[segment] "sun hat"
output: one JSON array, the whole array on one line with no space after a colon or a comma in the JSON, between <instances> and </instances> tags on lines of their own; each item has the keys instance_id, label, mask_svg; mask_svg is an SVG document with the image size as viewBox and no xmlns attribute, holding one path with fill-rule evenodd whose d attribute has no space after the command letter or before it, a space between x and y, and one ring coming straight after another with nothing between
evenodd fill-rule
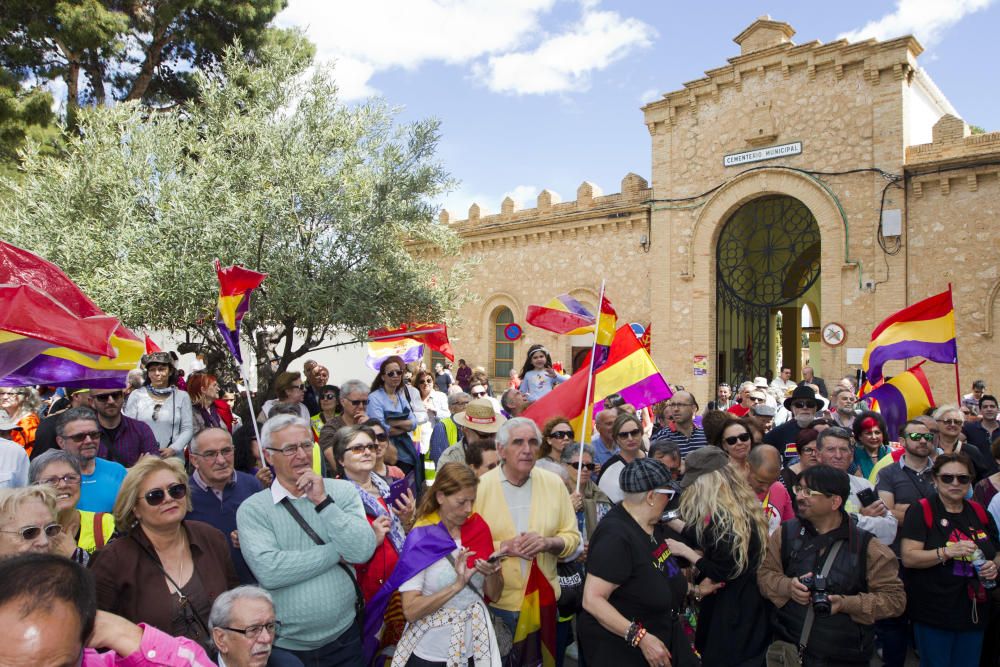
<instances>
[{"instance_id":1,"label":"sun hat","mask_svg":"<svg viewBox=\"0 0 1000 667\"><path fill-rule=\"evenodd\" d=\"M469 402L464 411L453 415L452 419L457 424L482 433L497 433L501 425L506 422L506 418L496 413L492 402L484 397Z\"/></svg>"}]
</instances>

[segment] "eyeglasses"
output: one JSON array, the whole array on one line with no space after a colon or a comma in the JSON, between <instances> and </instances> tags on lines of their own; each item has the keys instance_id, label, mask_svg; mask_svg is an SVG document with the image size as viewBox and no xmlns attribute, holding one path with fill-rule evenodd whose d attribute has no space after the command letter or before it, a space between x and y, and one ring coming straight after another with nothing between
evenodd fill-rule
<instances>
[{"instance_id":1,"label":"eyeglasses","mask_svg":"<svg viewBox=\"0 0 1000 667\"><path fill-rule=\"evenodd\" d=\"M388 435L383 432L376 432L375 435L375 440L378 442L387 442L388 440Z\"/></svg>"},{"instance_id":2,"label":"eyeglasses","mask_svg":"<svg viewBox=\"0 0 1000 667\"><path fill-rule=\"evenodd\" d=\"M323 400L334 400L338 397L335 393L329 392L330 393L324 393L319 397Z\"/></svg>"},{"instance_id":3,"label":"eyeglasses","mask_svg":"<svg viewBox=\"0 0 1000 667\"><path fill-rule=\"evenodd\" d=\"M235 450L234 447L224 447L218 450L211 450L201 453L191 451L190 453L208 460L214 460L220 455L226 458L228 458L233 455Z\"/></svg>"},{"instance_id":4,"label":"eyeglasses","mask_svg":"<svg viewBox=\"0 0 1000 667\"><path fill-rule=\"evenodd\" d=\"M101 431L90 431L88 432L62 436L64 438L71 441L76 444L80 444L87 440L100 441Z\"/></svg>"},{"instance_id":5,"label":"eyeglasses","mask_svg":"<svg viewBox=\"0 0 1000 667\"><path fill-rule=\"evenodd\" d=\"M949 485L956 483L956 482L961 485L965 485L969 484L971 480L971 476L967 474L940 474L936 477L943 483Z\"/></svg>"},{"instance_id":6,"label":"eyeglasses","mask_svg":"<svg viewBox=\"0 0 1000 667\"><path fill-rule=\"evenodd\" d=\"M736 444L738 442L747 442L751 440L751 433L745 432L736 436L730 436L723 439L725 443L731 446Z\"/></svg>"},{"instance_id":7,"label":"eyeglasses","mask_svg":"<svg viewBox=\"0 0 1000 667\"><path fill-rule=\"evenodd\" d=\"M402 375L402 371L395 370L393 371L387 371L383 374L387 377L398 377Z\"/></svg>"},{"instance_id":8,"label":"eyeglasses","mask_svg":"<svg viewBox=\"0 0 1000 667\"><path fill-rule=\"evenodd\" d=\"M369 403L369 399L352 400L354 399L345 399L355 408L363 406L367 407Z\"/></svg>"},{"instance_id":9,"label":"eyeglasses","mask_svg":"<svg viewBox=\"0 0 1000 667\"><path fill-rule=\"evenodd\" d=\"M617 434L617 438L621 439L638 438L642 433L642 429L635 429L628 431L622 431Z\"/></svg>"},{"instance_id":10,"label":"eyeglasses","mask_svg":"<svg viewBox=\"0 0 1000 667\"><path fill-rule=\"evenodd\" d=\"M552 431L549 435L550 438L560 439L564 439L568 440L573 438L574 434L572 430L568 431Z\"/></svg>"},{"instance_id":11,"label":"eyeglasses","mask_svg":"<svg viewBox=\"0 0 1000 667\"><path fill-rule=\"evenodd\" d=\"M99 402L117 401L122 399L124 395L124 391L116 391L111 393L103 394L92 394L94 399Z\"/></svg>"},{"instance_id":12,"label":"eyeglasses","mask_svg":"<svg viewBox=\"0 0 1000 667\"><path fill-rule=\"evenodd\" d=\"M797 409L817 409L817 404L813 401L797 401L792 403L792 406Z\"/></svg>"},{"instance_id":13,"label":"eyeglasses","mask_svg":"<svg viewBox=\"0 0 1000 667\"><path fill-rule=\"evenodd\" d=\"M269 451L277 452L287 457L291 457L300 451L307 453L312 451L314 444L312 441L308 441L295 444L290 444L280 448L267 447Z\"/></svg>"},{"instance_id":14,"label":"eyeglasses","mask_svg":"<svg viewBox=\"0 0 1000 667\"><path fill-rule=\"evenodd\" d=\"M937 419L938 423L954 426L961 426L964 422L964 420L958 419Z\"/></svg>"},{"instance_id":15,"label":"eyeglasses","mask_svg":"<svg viewBox=\"0 0 1000 667\"><path fill-rule=\"evenodd\" d=\"M924 440L928 442L932 442L935 438L935 434L931 433L906 433L905 437L915 442L922 440Z\"/></svg>"},{"instance_id":16,"label":"eyeglasses","mask_svg":"<svg viewBox=\"0 0 1000 667\"><path fill-rule=\"evenodd\" d=\"M793 485L793 491L795 495L804 495L808 497L812 497L821 496L829 497L829 494L824 493L820 491L809 489L803 486L797 485Z\"/></svg>"},{"instance_id":17,"label":"eyeglasses","mask_svg":"<svg viewBox=\"0 0 1000 667\"><path fill-rule=\"evenodd\" d=\"M81 476L74 473L70 473L62 476L44 478L37 481L37 485L57 486L61 483L70 486L74 486L81 483Z\"/></svg>"},{"instance_id":18,"label":"eyeglasses","mask_svg":"<svg viewBox=\"0 0 1000 667\"><path fill-rule=\"evenodd\" d=\"M261 633L266 630L273 640L281 630L281 621L275 621L258 625L250 625L243 629L224 626L215 626L221 629L242 634L252 640L257 640Z\"/></svg>"},{"instance_id":19,"label":"eyeglasses","mask_svg":"<svg viewBox=\"0 0 1000 667\"><path fill-rule=\"evenodd\" d=\"M808 447L806 448L802 448L798 450L799 456L808 455L814 455L818 452L816 447Z\"/></svg>"},{"instance_id":20,"label":"eyeglasses","mask_svg":"<svg viewBox=\"0 0 1000 667\"><path fill-rule=\"evenodd\" d=\"M291 390L299 390L303 389L303 388L302 384L294 384L289 386L290 391Z\"/></svg>"},{"instance_id":21,"label":"eyeglasses","mask_svg":"<svg viewBox=\"0 0 1000 667\"><path fill-rule=\"evenodd\" d=\"M43 527L37 526L28 526L15 530L0 530L1 533L19 534L24 541L29 542L38 538L43 531L48 538L54 538L62 532L62 526L56 522Z\"/></svg>"},{"instance_id":22,"label":"eyeglasses","mask_svg":"<svg viewBox=\"0 0 1000 667\"><path fill-rule=\"evenodd\" d=\"M186 484L176 483L169 486L165 489L161 488L153 489L147 492L143 496L147 504L154 507L163 503L168 495L175 500L179 500L186 497L188 492L188 488Z\"/></svg>"},{"instance_id":23,"label":"eyeglasses","mask_svg":"<svg viewBox=\"0 0 1000 667\"><path fill-rule=\"evenodd\" d=\"M583 463L582 466L578 460L574 462L570 462L565 464L575 469L579 467L586 470L593 472L596 468L596 464L592 462L590 463Z\"/></svg>"},{"instance_id":24,"label":"eyeglasses","mask_svg":"<svg viewBox=\"0 0 1000 667\"><path fill-rule=\"evenodd\" d=\"M749 396L748 398L753 402L757 403L761 403L766 402L766 398L762 397L754 396Z\"/></svg>"},{"instance_id":25,"label":"eyeglasses","mask_svg":"<svg viewBox=\"0 0 1000 667\"><path fill-rule=\"evenodd\" d=\"M346 448L345 451L356 454L360 454L365 451L372 452L377 452L379 446L375 443L366 443L368 444L363 444L351 446Z\"/></svg>"},{"instance_id":26,"label":"eyeglasses","mask_svg":"<svg viewBox=\"0 0 1000 667\"><path fill-rule=\"evenodd\" d=\"M658 488L653 490L653 492L660 495L664 495L668 497L668 500L673 498L675 494L675 490L670 488Z\"/></svg>"}]
</instances>

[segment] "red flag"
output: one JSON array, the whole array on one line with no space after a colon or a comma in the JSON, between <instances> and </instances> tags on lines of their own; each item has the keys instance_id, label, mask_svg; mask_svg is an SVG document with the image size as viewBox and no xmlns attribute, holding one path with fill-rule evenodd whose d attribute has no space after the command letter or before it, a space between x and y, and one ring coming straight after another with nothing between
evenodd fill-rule
<instances>
[{"instance_id":1,"label":"red flag","mask_svg":"<svg viewBox=\"0 0 1000 667\"><path fill-rule=\"evenodd\" d=\"M454 361L455 356L448 338L447 327L442 323L430 323L423 322L403 324L397 327L376 329L368 331L368 338L389 341L409 338L417 341L440 353L450 360Z\"/></svg>"},{"instance_id":2,"label":"red flag","mask_svg":"<svg viewBox=\"0 0 1000 667\"><path fill-rule=\"evenodd\" d=\"M640 342L647 352L647 353L651 353L651 323L646 326L643 335L639 339Z\"/></svg>"},{"instance_id":3,"label":"red flag","mask_svg":"<svg viewBox=\"0 0 1000 667\"><path fill-rule=\"evenodd\" d=\"M145 336L145 346L146 354L149 354L162 351L160 347L154 342L147 333Z\"/></svg>"}]
</instances>

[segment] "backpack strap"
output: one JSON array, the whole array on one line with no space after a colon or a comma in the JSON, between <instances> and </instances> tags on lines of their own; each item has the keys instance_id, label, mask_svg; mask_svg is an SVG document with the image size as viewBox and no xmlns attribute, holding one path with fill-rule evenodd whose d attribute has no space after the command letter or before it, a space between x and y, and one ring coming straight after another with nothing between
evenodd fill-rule
<instances>
[{"instance_id":1,"label":"backpack strap","mask_svg":"<svg viewBox=\"0 0 1000 667\"><path fill-rule=\"evenodd\" d=\"M96 512L93 517L93 532L95 543L95 549L101 549L106 543L103 531L103 519L107 512Z\"/></svg>"},{"instance_id":2,"label":"backpack strap","mask_svg":"<svg viewBox=\"0 0 1000 667\"><path fill-rule=\"evenodd\" d=\"M933 524L933 512L928 498L921 498L919 502L921 506L925 525L928 530L932 528Z\"/></svg>"},{"instance_id":3,"label":"backpack strap","mask_svg":"<svg viewBox=\"0 0 1000 667\"><path fill-rule=\"evenodd\" d=\"M990 525L987 517L986 511L981 504L973 500L968 501L972 507L979 521L984 529Z\"/></svg>"}]
</instances>

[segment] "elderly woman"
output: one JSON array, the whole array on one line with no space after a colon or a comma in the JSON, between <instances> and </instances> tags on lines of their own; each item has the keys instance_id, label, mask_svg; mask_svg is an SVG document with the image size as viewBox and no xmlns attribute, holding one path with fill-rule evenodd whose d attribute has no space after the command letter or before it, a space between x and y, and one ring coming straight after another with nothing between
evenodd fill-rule
<instances>
[{"instance_id":1,"label":"elderly woman","mask_svg":"<svg viewBox=\"0 0 1000 667\"><path fill-rule=\"evenodd\" d=\"M29 469L29 484L51 487L56 495L56 505L59 523L64 531L54 541L53 553L59 553L85 566L89 561L90 555L110 541L115 529L114 519L112 513L102 512L97 513L76 509L80 498L82 474L78 458L70 453L57 449L45 452L31 462Z\"/></svg>"},{"instance_id":2,"label":"elderly woman","mask_svg":"<svg viewBox=\"0 0 1000 667\"><path fill-rule=\"evenodd\" d=\"M130 393L123 412L126 416L146 423L152 430L159 446L161 457L180 455L188 444L193 434L192 409L190 396L176 387L177 372L172 354L164 352L156 352L142 356L142 365L144 372L144 385Z\"/></svg>"},{"instance_id":3,"label":"elderly woman","mask_svg":"<svg viewBox=\"0 0 1000 667\"><path fill-rule=\"evenodd\" d=\"M619 475L626 465L642 456L643 432L643 426L640 419L634 414L620 411L614 422L612 429L614 440L619 449L618 453L613 456L603 465L599 482L599 487L613 503L620 502L624 496L619 484Z\"/></svg>"},{"instance_id":4,"label":"elderly woman","mask_svg":"<svg viewBox=\"0 0 1000 667\"><path fill-rule=\"evenodd\" d=\"M644 667L648 665L696 665L696 660L676 616L683 609L688 591L688 583L679 563L668 548L667 541L672 532L659 521L674 493L669 472L659 461L647 458L634 460L625 466L621 474L622 502L614 506L597 526L590 543L583 597L584 610L579 617L578 628L583 655L588 664ZM710 584L701 584L706 594L711 590Z\"/></svg>"},{"instance_id":5,"label":"elderly woman","mask_svg":"<svg viewBox=\"0 0 1000 667\"><path fill-rule=\"evenodd\" d=\"M400 563L387 584L372 601L366 614L365 634L366 656L374 652L374 636L382 622L383 612L396 590L400 591L406 627L396 647L391 666L461 665L474 664L478 667L489 667L502 664L495 634L484 601L499 599L503 586L500 564L501 552L494 552L490 526L472 509L476 498L479 479L469 467L460 463L446 463L438 470L432 490L424 495L416 511L415 526L407 540Z\"/></svg>"},{"instance_id":6,"label":"elderly woman","mask_svg":"<svg viewBox=\"0 0 1000 667\"><path fill-rule=\"evenodd\" d=\"M582 537L585 543L589 543L598 524L611 508L612 502L591 478L596 466L594 462L595 450L590 444L570 443L562 449L561 458L568 475L568 488ZM578 470L579 472L579 491L577 491Z\"/></svg>"},{"instance_id":7,"label":"elderly woman","mask_svg":"<svg viewBox=\"0 0 1000 667\"><path fill-rule=\"evenodd\" d=\"M888 431L884 420L880 414L873 412L865 411L855 417L852 427L855 441L854 464L853 468L864 478L868 478L877 462L891 451L888 442Z\"/></svg>"},{"instance_id":8,"label":"elderly woman","mask_svg":"<svg viewBox=\"0 0 1000 667\"><path fill-rule=\"evenodd\" d=\"M40 422L37 412L41 405L41 401L36 391L29 387L2 387L0 391L0 406L7 414L8 420L16 426L10 433L10 439L23 447L30 457L35 441L35 434Z\"/></svg>"},{"instance_id":9,"label":"elderly woman","mask_svg":"<svg viewBox=\"0 0 1000 667\"><path fill-rule=\"evenodd\" d=\"M934 461L933 472L938 492L937 496L909 505L900 530L902 563L909 576L903 576L907 600L907 614L914 625L914 634L923 665L978 665L984 632L990 619L989 591L984 589L984 582L996 583L1000 540L996 523L980 506L967 500L974 474L974 467L966 452L939 455Z\"/></svg>"},{"instance_id":10,"label":"elderly woman","mask_svg":"<svg viewBox=\"0 0 1000 667\"><path fill-rule=\"evenodd\" d=\"M212 606L209 623L213 641L220 658L219 663L229 667L263 667L280 662L271 660L273 651L276 658L295 657L289 656L272 645L281 628L281 622L276 619L272 596L265 590L256 586L244 585L225 592L219 595Z\"/></svg>"},{"instance_id":11,"label":"elderly woman","mask_svg":"<svg viewBox=\"0 0 1000 667\"><path fill-rule=\"evenodd\" d=\"M968 456L974 469L973 483L987 476L989 472L987 464L978 448L974 446L967 446L962 439L962 429L964 422L964 418L959 407L952 405L946 405L937 409L933 414L938 426L938 436L937 443L942 453L951 454L962 452Z\"/></svg>"},{"instance_id":12,"label":"elderly woman","mask_svg":"<svg viewBox=\"0 0 1000 667\"><path fill-rule=\"evenodd\" d=\"M405 473L414 471L418 490L423 485L424 477L423 465L409 432L417 426L418 419L412 407L408 392L402 382L405 365L399 356L391 356L384 360L372 384L368 399L367 414L369 418L377 421L386 429L389 438L397 452L397 466Z\"/></svg>"},{"instance_id":13,"label":"elderly woman","mask_svg":"<svg viewBox=\"0 0 1000 667\"><path fill-rule=\"evenodd\" d=\"M187 391L192 403L192 414L193 436L205 429L214 427L230 430L229 425L223 419L216 404L220 396L220 388L216 376L205 373L193 373L187 383Z\"/></svg>"},{"instance_id":14,"label":"elderly woman","mask_svg":"<svg viewBox=\"0 0 1000 667\"><path fill-rule=\"evenodd\" d=\"M303 402L305 396L305 392L301 373L288 371L278 374L274 381L273 388L276 397L265 402L258 416L258 421L264 422L271 416L270 412L272 407L279 403L293 407L302 418L308 421L311 419L308 408Z\"/></svg>"},{"instance_id":15,"label":"elderly woman","mask_svg":"<svg viewBox=\"0 0 1000 667\"><path fill-rule=\"evenodd\" d=\"M545 423L542 433L542 443L539 449L539 460L548 459L557 463L561 462L562 453L565 447L574 440L574 430L569 420L563 417L554 417Z\"/></svg>"},{"instance_id":16,"label":"elderly woman","mask_svg":"<svg viewBox=\"0 0 1000 667\"><path fill-rule=\"evenodd\" d=\"M0 489L0 558L31 552L38 553L50 553L62 531L62 526L57 522L55 493L48 487L30 486L13 489Z\"/></svg>"},{"instance_id":17,"label":"elderly woman","mask_svg":"<svg viewBox=\"0 0 1000 667\"><path fill-rule=\"evenodd\" d=\"M212 644L207 622L212 603L220 593L239 584L231 559L226 537L212 525L184 519L191 506L188 496L188 477L180 460L143 457L127 474L118 493L114 509L116 525L126 534L109 544L94 557L91 567L96 579L98 608L123 616L136 623L144 622L175 636L185 636L208 648Z\"/></svg>"},{"instance_id":18,"label":"elderly woman","mask_svg":"<svg viewBox=\"0 0 1000 667\"><path fill-rule=\"evenodd\" d=\"M705 447L689 454L685 460L686 473L681 483L683 491L679 507L683 526L683 541L667 540L671 552L688 560L697 569L699 586L725 585L716 592L703 600L697 625L696 644L705 665L728 667L763 664L770 636L767 604L758 589L757 571L763 559L768 536L767 520L743 470L732 465L725 453L716 447ZM694 596L697 600L706 591L698 590Z\"/></svg>"}]
</instances>

